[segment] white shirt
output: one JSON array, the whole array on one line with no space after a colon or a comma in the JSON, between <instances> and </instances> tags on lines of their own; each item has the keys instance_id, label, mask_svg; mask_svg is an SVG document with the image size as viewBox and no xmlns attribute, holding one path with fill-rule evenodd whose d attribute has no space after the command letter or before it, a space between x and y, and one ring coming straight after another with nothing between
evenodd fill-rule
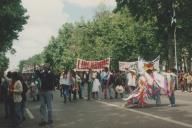
<instances>
[{"instance_id":1,"label":"white shirt","mask_svg":"<svg viewBox=\"0 0 192 128\"><path fill-rule=\"evenodd\" d=\"M92 92L99 92L99 89L101 85L98 79L96 79L93 81L93 85Z\"/></svg>"},{"instance_id":2,"label":"white shirt","mask_svg":"<svg viewBox=\"0 0 192 128\"><path fill-rule=\"evenodd\" d=\"M21 81L19 80L17 81L16 81L14 85L13 96L14 103L20 103L22 100L22 96L21 95L23 91L23 87Z\"/></svg>"},{"instance_id":3,"label":"white shirt","mask_svg":"<svg viewBox=\"0 0 192 128\"><path fill-rule=\"evenodd\" d=\"M130 86L134 86L135 88L136 84L136 76L131 74L132 73L128 73L127 75L128 79L128 81L127 85Z\"/></svg>"}]
</instances>

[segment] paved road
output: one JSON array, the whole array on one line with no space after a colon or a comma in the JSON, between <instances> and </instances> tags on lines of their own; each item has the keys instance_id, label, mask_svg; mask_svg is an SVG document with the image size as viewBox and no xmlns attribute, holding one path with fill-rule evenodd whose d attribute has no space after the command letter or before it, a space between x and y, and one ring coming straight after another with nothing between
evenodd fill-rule
<instances>
[{"instance_id":1,"label":"paved road","mask_svg":"<svg viewBox=\"0 0 192 128\"><path fill-rule=\"evenodd\" d=\"M62 99L57 91L54 96L54 124L44 127L47 128L106 128L129 128L127 127L136 128L185 128L192 127L192 94L186 93L176 92L177 103L177 107L172 108L168 106L169 102L166 96L162 96L162 105L158 107L154 107L153 102L144 108L136 108L132 109L123 107L124 102L120 99L106 100L100 100L98 101L94 100L90 101L82 100L78 100L74 102L65 104L64 104ZM23 124L23 127L28 128L38 128L38 122L40 121L39 116L39 102L31 102L31 100L28 104L28 108L29 110L27 115L31 115L27 119ZM4 120L2 116L2 103L0 106L0 128L10 128L9 121ZM31 111L32 115L29 114Z\"/></svg>"}]
</instances>

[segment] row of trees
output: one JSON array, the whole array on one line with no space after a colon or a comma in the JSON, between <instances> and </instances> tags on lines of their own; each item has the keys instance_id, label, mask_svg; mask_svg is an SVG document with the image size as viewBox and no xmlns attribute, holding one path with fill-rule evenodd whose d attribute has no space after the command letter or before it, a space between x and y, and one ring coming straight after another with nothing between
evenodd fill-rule
<instances>
[{"instance_id":1,"label":"row of trees","mask_svg":"<svg viewBox=\"0 0 192 128\"><path fill-rule=\"evenodd\" d=\"M75 64L77 58L81 58L89 60L97 60L109 57L113 58L112 59L112 67L117 68L119 60L123 60L130 61L137 60L138 56L142 55L144 58L149 59L154 58L160 54L160 46L158 42L156 37L157 27L154 26L153 22L136 22L128 10L129 9L124 8L120 11L116 13L111 12L107 10L103 5L96 14L93 20L86 22L82 19L80 22L72 23L67 23L62 26L57 37L51 37L49 44L40 55L35 55L43 57L44 63L47 63L51 65L54 71L58 71L65 67L74 68ZM37 63L36 58L37 57L33 57L28 60L21 62L26 63L32 62L32 64L39 64L43 62ZM22 64L19 65L22 67Z\"/></svg>"},{"instance_id":2,"label":"row of trees","mask_svg":"<svg viewBox=\"0 0 192 128\"><path fill-rule=\"evenodd\" d=\"M0 74L4 72L8 67L9 61L7 57L5 56L6 52L11 51L11 53L14 53L16 51L12 48L13 42L13 40L17 39L18 37L19 32L23 30L23 25L27 23L28 16L26 14L26 9L22 6L21 1L22 0L1 0L0 5Z\"/></svg>"},{"instance_id":3,"label":"row of trees","mask_svg":"<svg viewBox=\"0 0 192 128\"><path fill-rule=\"evenodd\" d=\"M118 61L132 61L137 60L138 56L140 56L147 60L151 60L161 54L161 60L167 61L170 67L174 67L174 52L173 31L177 26L177 41L179 57L181 59L182 48L186 48L189 52L192 47L190 36L191 27L190 22L191 11L190 6L191 0L148 0L150 1L142 0L117 0L117 8L112 12L108 10L103 6L100 7L91 21L86 21L82 20L75 23L65 23L60 29L57 37L51 37L48 45L42 53L20 63L20 70L26 63L37 64L46 63L50 64L53 70L57 72L58 71L65 67L74 68L75 66L76 58L81 58L91 60L97 60L109 57L112 57L112 68L118 68ZM174 10L177 15L177 25L173 27L171 24Z\"/></svg>"},{"instance_id":4,"label":"row of trees","mask_svg":"<svg viewBox=\"0 0 192 128\"><path fill-rule=\"evenodd\" d=\"M179 59L188 59L186 58L182 58L183 54L187 54L182 52L185 48L189 54L188 58L192 57L192 52L190 52L192 48L191 38L192 30L192 26L191 22L192 18L192 7L191 9L192 1L190 0L116 0L117 2L117 6L116 11L118 11L122 8L126 7L130 9L131 14L135 17L136 21L142 20L143 21L150 21L155 19L155 24L158 28L158 36L162 46L163 50L166 54L167 55L166 60L167 60L170 67L174 67L174 49L175 45L174 38L174 34L177 35L177 45L178 49L177 50L178 55L177 53ZM178 22L174 25L174 20ZM181 62L180 60L180 64L181 66ZM191 61L187 62L188 63Z\"/></svg>"}]
</instances>

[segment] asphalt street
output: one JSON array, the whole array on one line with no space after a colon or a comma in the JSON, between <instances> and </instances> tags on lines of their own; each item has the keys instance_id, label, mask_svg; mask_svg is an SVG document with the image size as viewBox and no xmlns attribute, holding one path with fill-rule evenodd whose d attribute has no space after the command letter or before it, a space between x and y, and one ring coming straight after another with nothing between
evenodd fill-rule
<instances>
[{"instance_id":1,"label":"asphalt street","mask_svg":"<svg viewBox=\"0 0 192 128\"><path fill-rule=\"evenodd\" d=\"M162 102L161 106L156 107L154 104L156 102L151 102L143 108L126 108L123 106L125 102L121 99L103 100L104 99L98 100L94 100L88 101L85 99L74 101L72 103L68 103L64 104L62 99L64 98L60 97L58 90L54 94L54 105L53 110L54 118L54 124L45 126L44 128L129 128L127 127L134 128L192 128L192 102L191 98L192 94L190 93L183 93L179 91L176 91L176 99L177 107L169 107L169 102L167 96L161 96L161 102ZM38 102L28 101L27 106L27 114L26 112L27 119L22 125L22 127L27 128L35 128L39 127L38 124L40 120L39 109L40 103ZM9 120L5 120L3 117L3 106L4 105L0 104L0 128L10 128L11 126Z\"/></svg>"}]
</instances>

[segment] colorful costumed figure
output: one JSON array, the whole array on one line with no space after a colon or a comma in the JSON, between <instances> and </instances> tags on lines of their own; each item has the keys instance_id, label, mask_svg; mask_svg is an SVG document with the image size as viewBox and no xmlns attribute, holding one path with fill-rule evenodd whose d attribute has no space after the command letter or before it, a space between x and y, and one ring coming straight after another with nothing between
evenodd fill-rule
<instances>
[{"instance_id":1,"label":"colorful costumed figure","mask_svg":"<svg viewBox=\"0 0 192 128\"><path fill-rule=\"evenodd\" d=\"M160 105L161 102L160 97L160 92L161 88L165 89L164 81L164 77L160 74L154 70L153 64L149 64L151 63L147 64L144 64L144 66L145 72L141 74L138 80L138 85L137 89L128 97L129 98L123 99L127 101L126 106L130 105L131 104L135 104L139 106L137 107L142 107L146 104L148 100L156 100L156 105Z\"/></svg>"}]
</instances>

